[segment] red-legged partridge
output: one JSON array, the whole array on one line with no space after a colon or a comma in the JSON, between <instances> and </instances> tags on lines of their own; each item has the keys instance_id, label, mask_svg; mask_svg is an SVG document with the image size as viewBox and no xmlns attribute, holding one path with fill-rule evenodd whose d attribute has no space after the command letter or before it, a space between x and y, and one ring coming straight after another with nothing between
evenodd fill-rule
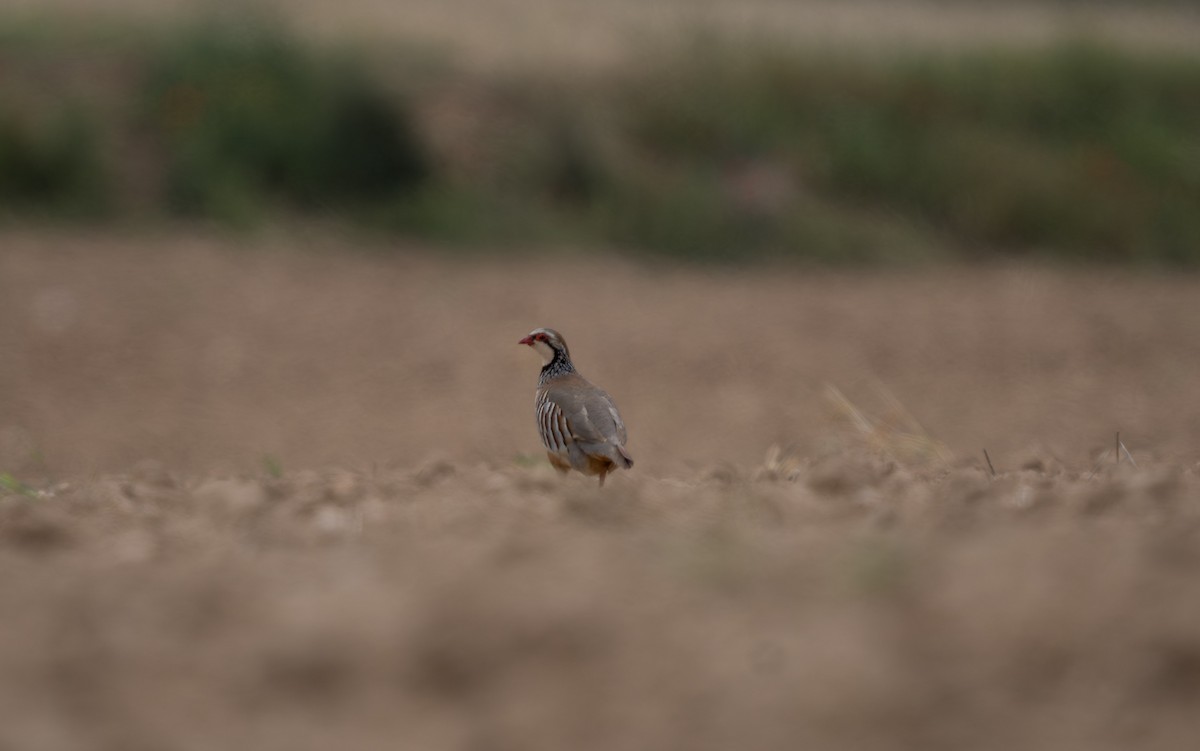
<instances>
[{"instance_id":1,"label":"red-legged partridge","mask_svg":"<svg viewBox=\"0 0 1200 751\"><path fill-rule=\"evenodd\" d=\"M566 344L559 332L546 328L536 328L519 342L536 350L543 358L545 364L541 371L535 398L535 411L539 433L551 464L562 473L574 469L586 475L598 475L601 488L608 473L619 468L632 468L633 460L625 448L626 429L614 403L609 395L589 382L575 370Z\"/></svg>"}]
</instances>

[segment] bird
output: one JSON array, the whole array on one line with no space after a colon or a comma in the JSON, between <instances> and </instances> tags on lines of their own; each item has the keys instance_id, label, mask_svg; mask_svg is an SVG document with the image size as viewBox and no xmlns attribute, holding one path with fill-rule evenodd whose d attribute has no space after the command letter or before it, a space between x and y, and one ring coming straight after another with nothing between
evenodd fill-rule
<instances>
[{"instance_id":1,"label":"bird","mask_svg":"<svg viewBox=\"0 0 1200 751\"><path fill-rule=\"evenodd\" d=\"M608 394L592 384L576 371L566 343L561 334L550 328L536 328L517 343L530 347L542 356L544 363L539 376L534 405L538 430L551 465L563 475L574 469L587 476L599 476L599 487L603 487L606 475L617 469L630 469L633 465L633 459L625 447L627 431L615 404Z\"/></svg>"}]
</instances>

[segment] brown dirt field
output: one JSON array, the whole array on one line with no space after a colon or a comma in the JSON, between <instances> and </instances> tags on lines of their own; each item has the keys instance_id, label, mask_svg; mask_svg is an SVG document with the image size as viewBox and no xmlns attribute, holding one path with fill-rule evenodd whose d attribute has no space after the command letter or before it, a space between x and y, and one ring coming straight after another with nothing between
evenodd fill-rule
<instances>
[{"instance_id":1,"label":"brown dirt field","mask_svg":"<svg viewBox=\"0 0 1200 751\"><path fill-rule=\"evenodd\" d=\"M856 436L824 396L830 383L870 414L886 412L878 387L890 392L953 457L976 457L987 447L1000 469L1013 469L1034 452L1084 470L1120 429L1134 454L1166 461L1195 461L1200 437L1200 337L1200 281L1198 277L1022 268L859 273L686 271L568 255L556 260L441 259L395 247L300 233L237 242L182 235L128 237L8 232L0 237L0 394L0 467L14 473L65 476L125 470L141 461L155 461L183 472L260 470L264 456L275 456L286 467L417 465L434 458L499 463L539 451L530 408L539 361L515 342L536 325L550 325L565 333L580 370L613 394L626 416L639 471L658 477L721 464L754 465L776 442L810 455L840 448Z\"/></svg>"},{"instance_id":2,"label":"brown dirt field","mask_svg":"<svg viewBox=\"0 0 1200 751\"><path fill-rule=\"evenodd\" d=\"M277 233L239 241L180 234L118 236L8 231L0 236L0 470L30 484L0 492L0 748L843 749L1170 749L1191 747L1200 718L1200 479L1197 469L1200 277L1026 268L849 272L673 270L577 256L515 260L454 259L325 234ZM579 477L557 478L539 457L531 403L538 361L515 341L537 324L564 331L581 369L613 394L626 416L636 466L599 491ZM916 444L891 431L865 436L824 397L829 383L873 416L893 410L875 389L879 383L928 431ZM1118 427L1140 468L1102 457ZM1000 475L990 478L978 454L986 445Z\"/></svg>"}]
</instances>

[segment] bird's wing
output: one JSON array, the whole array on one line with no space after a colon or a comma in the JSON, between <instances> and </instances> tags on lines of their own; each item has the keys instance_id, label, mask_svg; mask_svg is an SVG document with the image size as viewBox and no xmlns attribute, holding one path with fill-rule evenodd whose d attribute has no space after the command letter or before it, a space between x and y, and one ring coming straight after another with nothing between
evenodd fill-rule
<instances>
[{"instance_id":1,"label":"bird's wing","mask_svg":"<svg viewBox=\"0 0 1200 751\"><path fill-rule=\"evenodd\" d=\"M556 405L564 418L572 439L581 444L602 444L623 445L626 440L626 430L614 403L608 394L577 376L548 395L548 400Z\"/></svg>"}]
</instances>

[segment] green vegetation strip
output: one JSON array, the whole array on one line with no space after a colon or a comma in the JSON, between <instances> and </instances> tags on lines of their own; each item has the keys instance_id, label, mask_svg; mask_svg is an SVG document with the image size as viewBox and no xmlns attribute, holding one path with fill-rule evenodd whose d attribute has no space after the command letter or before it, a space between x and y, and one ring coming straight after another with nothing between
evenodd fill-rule
<instances>
[{"instance_id":1,"label":"green vegetation strip","mask_svg":"<svg viewBox=\"0 0 1200 751\"><path fill-rule=\"evenodd\" d=\"M448 68L375 66L359 55L313 47L281 31L279 23L198 23L135 42L85 41L44 31L0 52L0 219L67 217L102 223L156 215L204 218L245 226L291 214L318 214L446 244L487 247L605 245L635 253L701 260L907 263L931 258L984 259L1018 254L1061 259L1184 266L1200 264L1200 57L1156 57L1081 43L1036 50L911 55L886 59L822 56L698 44L601 80L477 80Z\"/></svg>"}]
</instances>

